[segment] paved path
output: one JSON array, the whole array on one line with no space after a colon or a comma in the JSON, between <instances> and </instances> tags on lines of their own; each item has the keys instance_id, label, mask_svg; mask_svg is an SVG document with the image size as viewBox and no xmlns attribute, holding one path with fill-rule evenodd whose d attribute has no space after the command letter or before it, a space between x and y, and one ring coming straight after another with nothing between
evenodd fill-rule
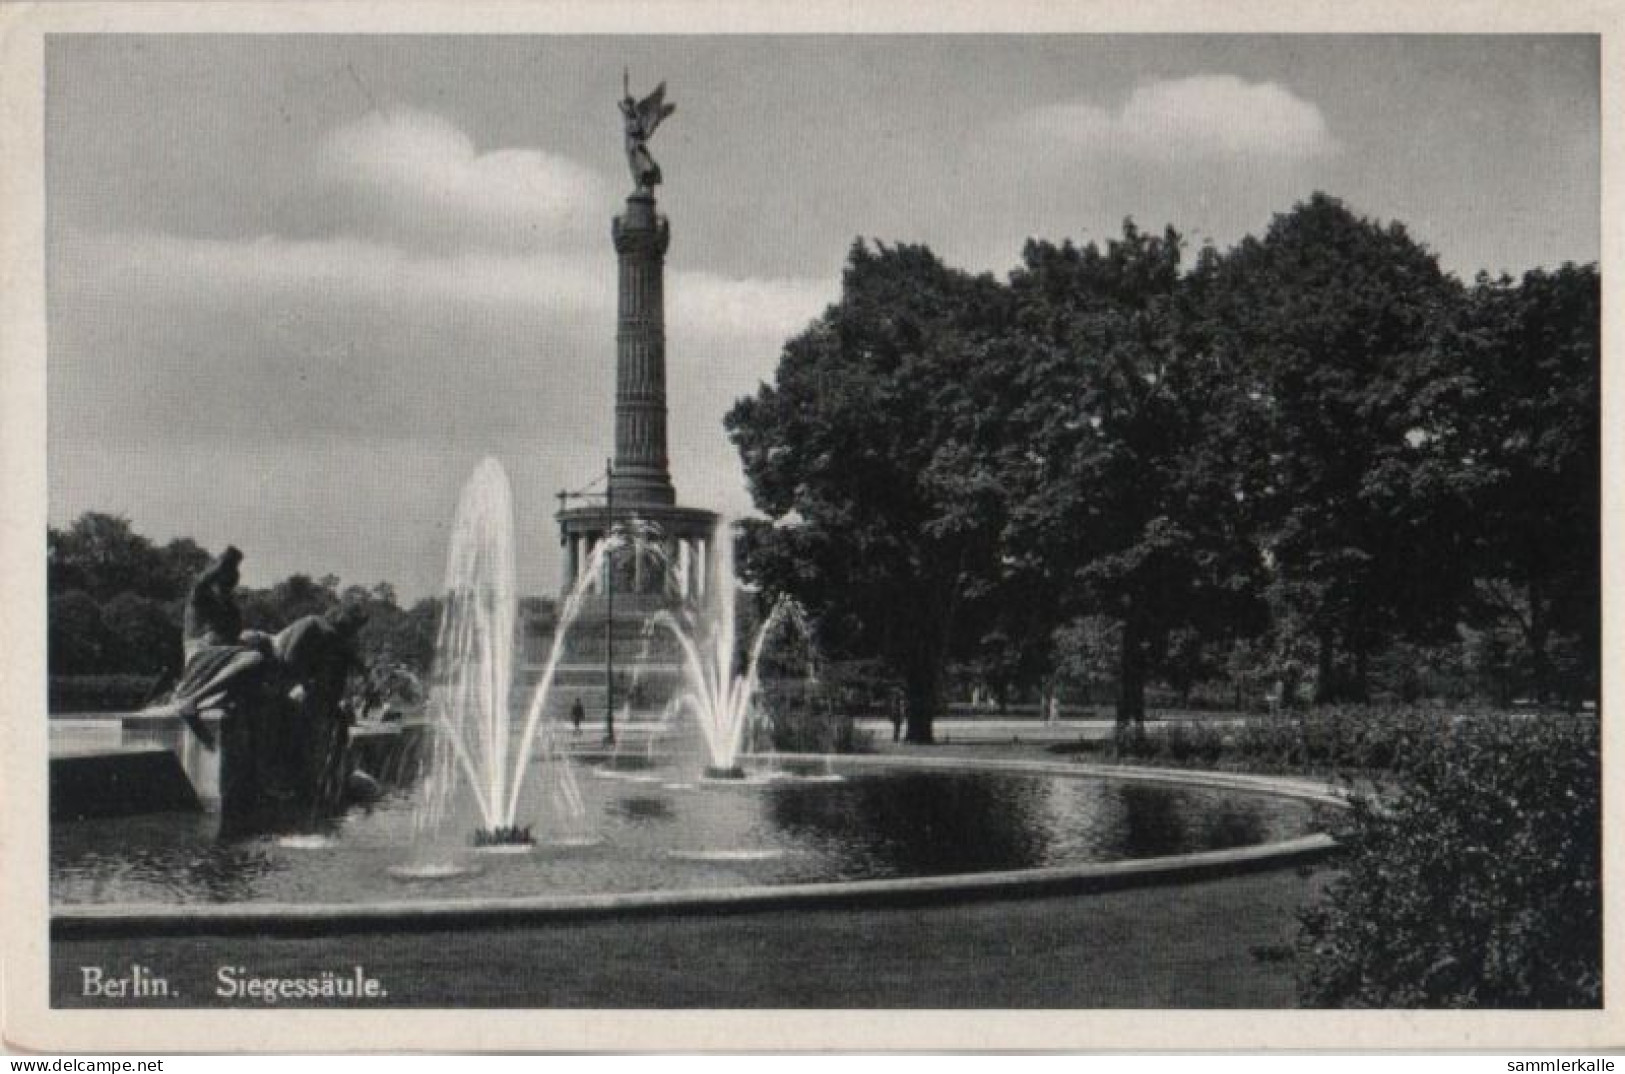
<instances>
[{"instance_id":1,"label":"paved path","mask_svg":"<svg viewBox=\"0 0 1625 1074\"><path fill-rule=\"evenodd\" d=\"M1034 718L945 718L934 721L934 734L939 744L986 742L1053 743L1109 740L1113 735L1114 722L1106 719L1065 719L1049 722ZM886 718L866 717L855 721L860 730L867 732L877 747L891 746L892 726Z\"/></svg>"}]
</instances>

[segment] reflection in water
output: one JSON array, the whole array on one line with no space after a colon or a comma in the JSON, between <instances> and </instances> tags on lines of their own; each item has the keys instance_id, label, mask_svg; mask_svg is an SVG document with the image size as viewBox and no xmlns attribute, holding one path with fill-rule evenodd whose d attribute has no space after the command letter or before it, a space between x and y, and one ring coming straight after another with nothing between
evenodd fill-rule
<instances>
[{"instance_id":1,"label":"reflection in water","mask_svg":"<svg viewBox=\"0 0 1625 1074\"><path fill-rule=\"evenodd\" d=\"M1185 844L1185 821L1180 806L1185 805L1164 788L1151 785L1130 783L1117 786L1113 797L1122 815L1123 845L1139 850L1142 856L1152 857L1170 854Z\"/></svg>"},{"instance_id":2,"label":"reflection in water","mask_svg":"<svg viewBox=\"0 0 1625 1074\"><path fill-rule=\"evenodd\" d=\"M786 832L827 845L857 849L874 873L882 875L923 875L1029 867L1043 863L1048 832L1037 820L1044 782L1022 777L981 774L909 772L853 779L848 794L831 794L828 787L787 784L769 788L767 808L775 824Z\"/></svg>"},{"instance_id":3,"label":"reflection in water","mask_svg":"<svg viewBox=\"0 0 1625 1074\"><path fill-rule=\"evenodd\" d=\"M638 821L655 820L667 821L673 819L675 815L672 804L668 799L646 796L632 796L613 803L610 807L610 812L630 820Z\"/></svg>"},{"instance_id":4,"label":"reflection in water","mask_svg":"<svg viewBox=\"0 0 1625 1074\"><path fill-rule=\"evenodd\" d=\"M640 773L656 769L658 767L654 759L642 754L622 753L617 752L600 762L599 767L607 772L617 772Z\"/></svg>"},{"instance_id":5,"label":"reflection in water","mask_svg":"<svg viewBox=\"0 0 1625 1074\"><path fill-rule=\"evenodd\" d=\"M1112 786L1113 795L1121 805L1122 843L1128 857L1152 857L1206 850L1218 850L1264 842L1271 838L1270 825L1272 799L1201 788L1175 787L1147 784L1123 783Z\"/></svg>"},{"instance_id":6,"label":"reflection in water","mask_svg":"<svg viewBox=\"0 0 1625 1074\"><path fill-rule=\"evenodd\" d=\"M61 865L73 873L95 876L98 888L123 899L202 898L216 903L252 899L262 880L278 868L278 862L267 853L265 841L221 837L216 834L217 818L205 816L150 815L110 820L73 822L53 828L51 846L53 884Z\"/></svg>"},{"instance_id":7,"label":"reflection in water","mask_svg":"<svg viewBox=\"0 0 1625 1074\"><path fill-rule=\"evenodd\" d=\"M1204 821L1204 842L1209 849L1222 849L1249 845L1262 841L1263 822L1256 812L1245 812L1220 808Z\"/></svg>"}]
</instances>

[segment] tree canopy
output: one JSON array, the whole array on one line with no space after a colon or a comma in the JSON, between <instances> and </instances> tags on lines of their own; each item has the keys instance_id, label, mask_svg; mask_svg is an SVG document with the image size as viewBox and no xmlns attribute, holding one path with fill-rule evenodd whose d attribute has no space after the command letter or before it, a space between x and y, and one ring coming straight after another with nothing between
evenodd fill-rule
<instances>
[{"instance_id":1,"label":"tree canopy","mask_svg":"<svg viewBox=\"0 0 1625 1074\"><path fill-rule=\"evenodd\" d=\"M1180 270L1181 240L1175 231L1149 236L1128 222L1121 237L1102 246L1030 242L1010 283L1017 305L1023 358L1007 388L1019 401L1016 420L998 451L1000 488L1009 505L1002 560L1010 588L1049 613L1027 623L1029 644L1043 649L1052 630L1081 616L1101 616L1117 624L1119 719L1127 724L1144 720L1144 686L1151 667L1167 654L1170 633L1182 629L1218 631L1251 624L1261 563L1244 525L1245 474L1236 464L1229 400L1237 384L1192 330L1191 290Z\"/></svg>"},{"instance_id":2,"label":"tree canopy","mask_svg":"<svg viewBox=\"0 0 1625 1074\"><path fill-rule=\"evenodd\" d=\"M156 678L181 664L181 624L185 601L195 578L211 560L211 553L189 538L176 538L160 546L136 532L126 518L88 511L64 529L47 529L48 594L48 665L52 675L130 674ZM274 632L304 615L323 613L341 603L359 604L369 615L361 636L361 652L373 664L425 672L432 658L440 602L430 598L402 610L389 583L342 588L338 577L294 574L266 589L240 588L238 598L247 627Z\"/></svg>"},{"instance_id":3,"label":"tree canopy","mask_svg":"<svg viewBox=\"0 0 1625 1074\"><path fill-rule=\"evenodd\" d=\"M820 637L840 650L882 652L906 683L909 739L930 741L932 717L941 703L944 662L977 638L976 622L998 545L1000 499L983 444L999 401L979 392L1010 315L1009 295L995 280L951 269L924 246L858 244L851 249L839 302L785 347L774 382L734 405L725 424L741 455L752 496L773 523L751 531L747 568L755 581L795 597L822 619Z\"/></svg>"},{"instance_id":4,"label":"tree canopy","mask_svg":"<svg viewBox=\"0 0 1625 1074\"><path fill-rule=\"evenodd\" d=\"M821 619L821 636L845 657L881 657L907 687L911 739L927 741L951 660L1001 692L1071 677L1099 680L1099 645L1115 644L1118 719L1130 724L1144 716L1146 681L1156 673L1184 694L1205 674L1272 686L1290 704L1301 678L1321 701L1368 698L1374 666L1404 645L1466 645L1463 667L1514 621L1538 684L1563 679L1574 698L1593 689L1599 639L1598 274L1575 266L1464 287L1401 224L1372 221L1319 193L1227 251L1206 248L1187 266L1177 232L1147 233L1131 223L1106 243L1030 241L1008 281L956 271L924 246L855 243L838 302L786 344L773 381L736 404L726 420L763 519L747 527L745 569L770 591L794 594Z\"/></svg>"},{"instance_id":5,"label":"tree canopy","mask_svg":"<svg viewBox=\"0 0 1625 1074\"><path fill-rule=\"evenodd\" d=\"M1536 692L1544 699L1563 687L1571 702L1598 687L1594 669L1583 657L1564 674L1558 665L1599 650L1601 626L1601 474L1600 279L1594 267L1566 265L1554 271L1534 270L1517 280L1480 278L1454 319L1440 350L1459 369L1447 401L1425 430L1436 454L1457 472L1471 504L1472 523L1460 543L1468 551L1476 585L1475 622L1511 621L1519 631L1529 654L1529 670Z\"/></svg>"},{"instance_id":6,"label":"tree canopy","mask_svg":"<svg viewBox=\"0 0 1625 1074\"><path fill-rule=\"evenodd\" d=\"M1006 280L954 269L926 246L857 241L848 252L839 300L785 344L772 380L735 404L724 419L761 517L743 524L742 572L770 595L792 594L812 613L830 659L881 663L902 690L911 741L929 742L952 675L1007 695L1070 684L1115 687L1119 721L1142 720L1154 679L1186 699L1204 678L1226 679L1238 704L1269 695L1291 704L1301 679L1320 701L1362 700L1397 661L1408 692L1427 675L1453 674L1504 702L1527 692L1574 706L1597 694L1600 659L1600 278L1595 266L1564 266L1462 285L1400 223L1371 220L1318 193L1226 251L1206 247L1189 260L1180 234L1125 225L1118 236L1082 244L1031 239ZM181 606L210 553L187 537L156 544L118 516L90 511L47 535L51 673L158 673L178 662ZM344 587L338 577L295 574L265 589L239 591L246 623L269 630L348 601L368 608L363 647L378 660L423 671L431 658L438 603L401 608L389 584Z\"/></svg>"},{"instance_id":7,"label":"tree canopy","mask_svg":"<svg viewBox=\"0 0 1625 1074\"><path fill-rule=\"evenodd\" d=\"M1454 625L1464 580L1453 539L1460 530L1460 497L1422 464L1417 433L1444 375L1435 341L1461 290L1399 223L1384 225L1359 217L1334 198L1317 195L1274 221L1261 239L1248 238L1215 263L1214 277L1204 294L1204 332L1214 353L1238 369L1250 386L1246 401L1257 409L1255 450L1250 461L1259 472L1258 534L1272 566L1271 593L1280 621L1299 625L1315 649L1320 700L1363 699L1369 656L1379 642L1395 633L1432 637Z\"/></svg>"}]
</instances>

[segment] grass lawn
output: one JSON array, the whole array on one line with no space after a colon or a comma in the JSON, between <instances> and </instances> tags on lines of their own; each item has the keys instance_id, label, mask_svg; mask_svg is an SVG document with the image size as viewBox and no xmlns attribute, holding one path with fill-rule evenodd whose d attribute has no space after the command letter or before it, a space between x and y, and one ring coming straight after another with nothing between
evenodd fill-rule
<instances>
[{"instance_id":1,"label":"grass lawn","mask_svg":"<svg viewBox=\"0 0 1625 1074\"><path fill-rule=\"evenodd\" d=\"M387 1006L522 1007L1199 1008L1281 1008L1295 1005L1291 947L1297 908L1313 897L1325 874L1304 878L1291 869L1209 882L1091 895L914 908L777 912L449 932L272 939L217 937L53 942L52 1002L59 1006L109 1005L237 1006L214 997L216 967L232 965L257 975L302 976L361 965L388 988ZM181 995L166 1001L94 1001L78 996L82 965L122 974L132 962L168 978Z\"/></svg>"}]
</instances>

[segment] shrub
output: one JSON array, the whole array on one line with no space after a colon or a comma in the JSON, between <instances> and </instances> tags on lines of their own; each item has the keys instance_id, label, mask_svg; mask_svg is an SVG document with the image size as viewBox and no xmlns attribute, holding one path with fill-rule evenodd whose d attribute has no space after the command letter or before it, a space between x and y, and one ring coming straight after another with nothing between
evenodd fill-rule
<instances>
[{"instance_id":1,"label":"shrub","mask_svg":"<svg viewBox=\"0 0 1625 1074\"><path fill-rule=\"evenodd\" d=\"M1167 757L1174 762L1212 764L1217 762L1225 751L1225 739L1222 730L1205 721L1178 721L1170 724L1164 732L1162 746Z\"/></svg>"},{"instance_id":2,"label":"shrub","mask_svg":"<svg viewBox=\"0 0 1625 1074\"><path fill-rule=\"evenodd\" d=\"M826 754L867 752L869 745L867 734L858 729L852 716L819 711L798 705L778 706L767 722L772 750L779 752Z\"/></svg>"},{"instance_id":3,"label":"shrub","mask_svg":"<svg viewBox=\"0 0 1625 1074\"><path fill-rule=\"evenodd\" d=\"M1115 759L1144 760L1156 758L1160 754L1159 742L1145 731L1144 726L1137 724L1119 724L1115 726L1110 755Z\"/></svg>"},{"instance_id":4,"label":"shrub","mask_svg":"<svg viewBox=\"0 0 1625 1074\"><path fill-rule=\"evenodd\" d=\"M1150 730L1137 725L1117 726L1108 755L1115 759L1210 766L1217 764L1227 751L1224 730L1204 721L1179 720Z\"/></svg>"},{"instance_id":5,"label":"shrub","mask_svg":"<svg viewBox=\"0 0 1625 1074\"><path fill-rule=\"evenodd\" d=\"M1365 1007L1589 1007L1601 1001L1600 752L1596 721L1559 718L1520 719L1508 717L1459 720L1431 737L1415 736L1405 744L1393 793L1357 800L1340 837L1348 850L1344 871L1329 887L1324 901L1302 915L1299 996L1307 1005Z\"/></svg>"},{"instance_id":6,"label":"shrub","mask_svg":"<svg viewBox=\"0 0 1625 1074\"><path fill-rule=\"evenodd\" d=\"M48 616L48 666L52 674L70 676L88 674L103 669L111 644L98 602L88 593L75 589L50 596Z\"/></svg>"},{"instance_id":7,"label":"shrub","mask_svg":"<svg viewBox=\"0 0 1625 1074\"><path fill-rule=\"evenodd\" d=\"M131 592L116 594L101 606L102 619L109 638L109 670L158 675L178 666L182 660L182 633L180 625L172 620L161 603Z\"/></svg>"},{"instance_id":8,"label":"shrub","mask_svg":"<svg viewBox=\"0 0 1625 1074\"><path fill-rule=\"evenodd\" d=\"M1246 719L1238 728L1231 743L1231 754L1248 767L1264 770L1320 773L1359 773L1389 770L1404 763L1405 757L1422 743L1437 737L1449 721L1444 714L1414 707L1369 705L1363 706L1328 706L1310 710L1288 711Z\"/></svg>"},{"instance_id":9,"label":"shrub","mask_svg":"<svg viewBox=\"0 0 1625 1074\"><path fill-rule=\"evenodd\" d=\"M95 675L50 676L47 708L54 713L89 712L129 712L139 708L147 701L158 682L158 676L138 674L107 674Z\"/></svg>"}]
</instances>

